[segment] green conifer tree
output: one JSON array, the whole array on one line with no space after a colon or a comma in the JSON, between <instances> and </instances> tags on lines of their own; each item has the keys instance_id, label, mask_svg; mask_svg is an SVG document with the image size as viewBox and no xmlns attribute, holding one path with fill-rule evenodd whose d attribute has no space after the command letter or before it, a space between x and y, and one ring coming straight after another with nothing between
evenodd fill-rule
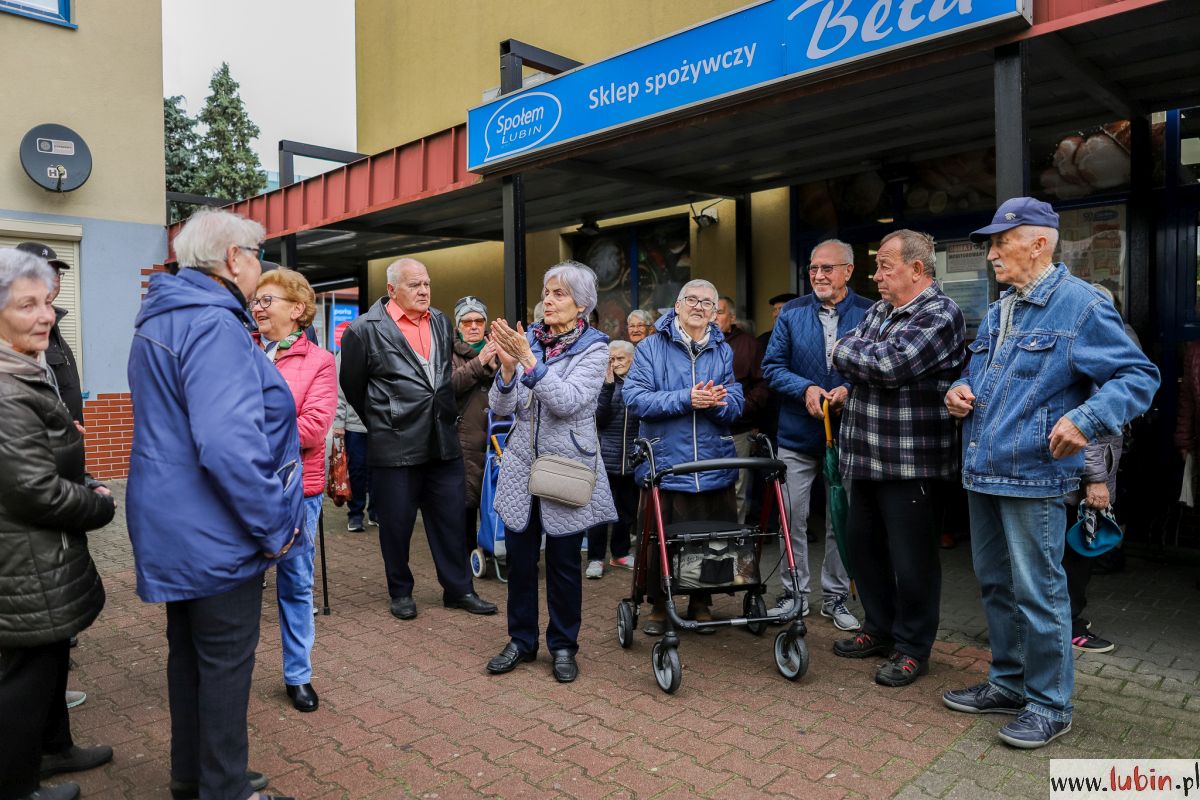
<instances>
[{"instance_id":1,"label":"green conifer tree","mask_svg":"<svg viewBox=\"0 0 1200 800\"><path fill-rule=\"evenodd\" d=\"M164 99L164 132L166 191L194 193L197 174L197 152L199 140L195 120L187 115L183 107L184 98L179 95ZM171 203L171 222L184 218L190 213L190 207L183 204Z\"/></svg>"},{"instance_id":2,"label":"green conifer tree","mask_svg":"<svg viewBox=\"0 0 1200 800\"><path fill-rule=\"evenodd\" d=\"M197 118L204 128L200 141L195 192L211 196L239 200L258 194L266 187L266 176L257 155L251 146L251 142L261 131L249 117L239 93L239 85L231 76L228 64L223 62L214 74L210 84L211 92Z\"/></svg>"}]
</instances>

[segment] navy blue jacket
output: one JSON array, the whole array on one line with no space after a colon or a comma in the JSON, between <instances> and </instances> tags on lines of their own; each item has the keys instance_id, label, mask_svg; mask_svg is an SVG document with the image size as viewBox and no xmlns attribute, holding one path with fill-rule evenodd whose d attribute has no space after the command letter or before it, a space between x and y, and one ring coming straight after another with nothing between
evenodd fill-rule
<instances>
[{"instance_id":1,"label":"navy blue jacket","mask_svg":"<svg viewBox=\"0 0 1200 800\"><path fill-rule=\"evenodd\" d=\"M823 421L810 415L806 409L804 394L814 383L827 391L849 383L834 369L828 367L825 355L824 330L818 317L821 301L812 293L788 302L781 311L773 330L762 365L763 376L773 390L779 394L781 405L777 437L779 446L812 456L821 456L825 448L825 435ZM837 334L839 339L857 327L873 303L847 288L847 295L836 307L838 313ZM835 442L841 417L833 416Z\"/></svg>"},{"instance_id":2,"label":"navy blue jacket","mask_svg":"<svg viewBox=\"0 0 1200 800\"><path fill-rule=\"evenodd\" d=\"M195 269L182 269L178 275L154 274L138 316L127 372L133 400L134 431L126 506L127 523L135 557L138 596L149 603L205 598L225 592L264 572L271 564L261 553L280 551L301 524L302 486L295 402L283 376L249 336L250 317L229 290ZM292 557L307 548L300 535L288 555Z\"/></svg>"},{"instance_id":3,"label":"navy blue jacket","mask_svg":"<svg viewBox=\"0 0 1200 800\"><path fill-rule=\"evenodd\" d=\"M685 462L737 456L729 426L741 417L744 404L742 388L734 376L731 351L718 327L710 322L708 343L695 355L674 326L677 313L673 310L656 322L654 332L638 344L633 364L626 377L623 393L627 408L641 420L640 435L651 440L658 469ZM664 490L694 493L725 488L736 482L737 470L720 470L666 478L661 485ZM695 411L691 404L691 389L696 384L710 380L727 388L726 405ZM639 483L645 480L649 470L648 462L644 461L636 469L635 476Z\"/></svg>"},{"instance_id":4,"label":"navy blue jacket","mask_svg":"<svg viewBox=\"0 0 1200 800\"><path fill-rule=\"evenodd\" d=\"M604 383L598 399L596 419L599 431L601 451L606 470L610 474L629 474L634 471L630 464L634 451L634 445L639 429L639 419L629 411L623 396L624 378L620 376L614 376L614 383Z\"/></svg>"}]
</instances>

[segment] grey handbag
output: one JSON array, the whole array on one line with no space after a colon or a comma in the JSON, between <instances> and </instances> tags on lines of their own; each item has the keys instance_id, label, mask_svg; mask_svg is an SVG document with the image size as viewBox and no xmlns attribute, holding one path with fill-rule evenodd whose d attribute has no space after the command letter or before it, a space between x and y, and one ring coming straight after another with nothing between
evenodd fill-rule
<instances>
[{"instance_id":1,"label":"grey handbag","mask_svg":"<svg viewBox=\"0 0 1200 800\"><path fill-rule=\"evenodd\" d=\"M595 471L583 464L570 458L554 455L535 457L531 464L528 490L531 495L574 508L583 507L591 501L597 478ZM534 426L541 413L535 403L529 418L531 455L536 453ZM533 394L531 390L529 403L533 403Z\"/></svg>"}]
</instances>

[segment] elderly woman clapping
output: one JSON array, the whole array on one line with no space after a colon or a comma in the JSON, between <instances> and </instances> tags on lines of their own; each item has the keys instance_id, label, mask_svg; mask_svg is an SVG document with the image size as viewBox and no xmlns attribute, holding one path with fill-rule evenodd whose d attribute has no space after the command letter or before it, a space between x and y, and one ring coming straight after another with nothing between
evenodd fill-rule
<instances>
[{"instance_id":1,"label":"elderly woman clapping","mask_svg":"<svg viewBox=\"0 0 1200 800\"><path fill-rule=\"evenodd\" d=\"M64 696L69 664L69 639L95 621L104 604L105 593L89 552L86 532L104 526L114 517L115 504L109 491L96 484L86 485L83 436L60 397L44 356L56 316L51 301L56 280L55 271L45 260L15 249L0 250L0 650L0 798L75 798L80 790L74 782L39 789L39 776L94 768L112 759L110 747L80 748L73 744Z\"/></svg>"},{"instance_id":2,"label":"elderly woman clapping","mask_svg":"<svg viewBox=\"0 0 1200 800\"><path fill-rule=\"evenodd\" d=\"M254 293L262 270L258 255L265 231L258 223L224 211L197 211L173 241L181 268L177 275L154 274L137 319L128 370L134 410L134 432L127 497L127 520L134 553L138 595L146 602L165 602L168 652L167 677L171 716L171 788L174 795L244 800L267 782L261 774L247 772L247 710L259 628L264 572L288 551L300 534L303 494L296 403L284 377L253 339L246 298Z\"/></svg>"},{"instance_id":3,"label":"elderly woman clapping","mask_svg":"<svg viewBox=\"0 0 1200 800\"><path fill-rule=\"evenodd\" d=\"M304 502L303 535L277 566L276 590L283 650L283 666L285 689L294 707L303 713L317 710L319 698L311 683L311 652L315 637L313 606L314 547L325 484L325 441L337 408L337 379L333 355L309 340L304 333L316 315L316 295L307 280L295 270L275 269L262 274L250 306L265 350L286 381L294 397L301 451Z\"/></svg>"},{"instance_id":4,"label":"elderly woman clapping","mask_svg":"<svg viewBox=\"0 0 1200 800\"><path fill-rule=\"evenodd\" d=\"M508 595L508 627L510 642L486 666L494 674L510 672L519 662L535 660L538 646L538 561L542 532L546 534L546 577L549 618L546 640L553 657L553 676L562 683L577 678L576 650L581 618L582 588L580 553L582 538L588 527L617 519L612 497L600 456L595 420L597 401L606 373L609 357L606 336L586 323L597 300L595 273L580 263L567 261L548 269L543 282L543 321L531 324L528 334L498 318L493 324L491 340L497 345L500 369L489 395L493 413L516 416L501 466L494 506L505 524L509 572ZM592 476L594 487L573 497L541 491L542 482L531 483L531 474L553 485L568 483L555 478L552 471L577 469L576 464ZM548 457L559 457L557 468L543 459Z\"/></svg>"}]
</instances>

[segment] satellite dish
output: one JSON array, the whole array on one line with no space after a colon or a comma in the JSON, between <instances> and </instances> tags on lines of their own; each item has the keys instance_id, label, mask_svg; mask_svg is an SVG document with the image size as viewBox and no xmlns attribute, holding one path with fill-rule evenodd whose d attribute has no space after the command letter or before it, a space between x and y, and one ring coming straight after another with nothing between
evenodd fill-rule
<instances>
[{"instance_id":1,"label":"satellite dish","mask_svg":"<svg viewBox=\"0 0 1200 800\"><path fill-rule=\"evenodd\" d=\"M30 179L47 190L58 192L73 191L83 185L91 175L92 163L90 149L78 134L63 125L53 124L41 124L32 129L23 137L19 152L21 163Z\"/></svg>"}]
</instances>

